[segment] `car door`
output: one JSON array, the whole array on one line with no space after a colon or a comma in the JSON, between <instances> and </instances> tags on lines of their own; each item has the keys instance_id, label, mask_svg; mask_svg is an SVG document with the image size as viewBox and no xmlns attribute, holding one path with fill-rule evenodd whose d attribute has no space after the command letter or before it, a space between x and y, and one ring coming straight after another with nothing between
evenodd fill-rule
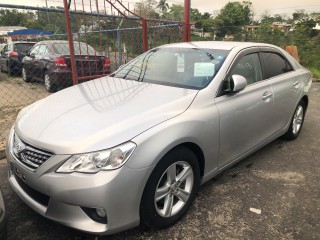
<instances>
[{"instance_id":1,"label":"car door","mask_svg":"<svg viewBox=\"0 0 320 240\"><path fill-rule=\"evenodd\" d=\"M264 79L268 79L273 89L274 95L274 113L273 113L276 118L274 124L277 131L283 130L287 125L292 116L302 90L303 84L300 79L301 75L301 70L295 71L288 60L281 53L275 49L265 49L260 53L260 57L262 62L262 68Z\"/></svg>"},{"instance_id":2,"label":"car door","mask_svg":"<svg viewBox=\"0 0 320 240\"><path fill-rule=\"evenodd\" d=\"M36 45L29 51L28 55L23 58L23 64L25 69L26 69L28 76L32 77L32 78L36 77L36 69L34 65L35 58L38 53L40 45Z\"/></svg>"},{"instance_id":3,"label":"car door","mask_svg":"<svg viewBox=\"0 0 320 240\"><path fill-rule=\"evenodd\" d=\"M260 59L258 53L259 49L252 49L241 52L237 57L226 76L223 86L225 89L233 74L244 76L247 80L247 87L243 90L237 93L226 93L218 95L215 100L220 116L220 145L218 163L219 169L239 158L263 142L273 134L272 120L269 115L272 111L273 103L273 95L271 86L268 80L263 80Z\"/></svg>"}]
</instances>

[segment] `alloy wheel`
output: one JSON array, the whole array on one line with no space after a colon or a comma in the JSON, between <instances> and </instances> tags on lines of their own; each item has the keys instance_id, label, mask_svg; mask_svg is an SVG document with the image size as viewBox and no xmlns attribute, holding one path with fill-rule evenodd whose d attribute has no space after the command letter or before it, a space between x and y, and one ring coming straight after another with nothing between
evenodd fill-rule
<instances>
[{"instance_id":1,"label":"alloy wheel","mask_svg":"<svg viewBox=\"0 0 320 240\"><path fill-rule=\"evenodd\" d=\"M298 108L297 108L293 118L292 130L294 134L297 134L299 131L301 127L303 121L304 113L303 107L300 105L299 104Z\"/></svg>"},{"instance_id":2,"label":"alloy wheel","mask_svg":"<svg viewBox=\"0 0 320 240\"><path fill-rule=\"evenodd\" d=\"M190 196L191 192L193 188L194 180L194 175L192 167L188 163L184 161L180 161L174 163L168 167L161 177L159 181L155 192L154 201L156 210L159 215L163 217L170 217L178 213L185 205Z\"/></svg>"},{"instance_id":3,"label":"alloy wheel","mask_svg":"<svg viewBox=\"0 0 320 240\"><path fill-rule=\"evenodd\" d=\"M23 81L27 82L27 76L25 68L22 68L22 75Z\"/></svg>"}]
</instances>

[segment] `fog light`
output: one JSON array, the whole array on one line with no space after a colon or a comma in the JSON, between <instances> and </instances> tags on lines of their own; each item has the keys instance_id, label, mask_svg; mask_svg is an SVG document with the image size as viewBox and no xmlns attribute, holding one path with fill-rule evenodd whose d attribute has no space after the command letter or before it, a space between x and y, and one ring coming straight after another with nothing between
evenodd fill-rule
<instances>
[{"instance_id":1,"label":"fog light","mask_svg":"<svg viewBox=\"0 0 320 240\"><path fill-rule=\"evenodd\" d=\"M103 208L93 208L81 207L81 208L87 215L89 217L93 220L99 223L106 224L108 223L107 214L105 209Z\"/></svg>"},{"instance_id":2,"label":"fog light","mask_svg":"<svg viewBox=\"0 0 320 240\"><path fill-rule=\"evenodd\" d=\"M106 216L106 211L105 210L101 208L97 208L96 211L97 215L102 218L105 218Z\"/></svg>"}]
</instances>

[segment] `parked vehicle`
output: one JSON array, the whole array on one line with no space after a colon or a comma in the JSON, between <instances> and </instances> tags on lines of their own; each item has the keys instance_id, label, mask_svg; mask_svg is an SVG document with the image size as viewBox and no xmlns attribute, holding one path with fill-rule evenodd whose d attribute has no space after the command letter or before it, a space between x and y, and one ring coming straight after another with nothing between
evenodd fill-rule
<instances>
[{"instance_id":1,"label":"parked vehicle","mask_svg":"<svg viewBox=\"0 0 320 240\"><path fill-rule=\"evenodd\" d=\"M6 215L5 206L1 190L0 188L0 240L5 240L7 235L7 228Z\"/></svg>"},{"instance_id":2,"label":"parked vehicle","mask_svg":"<svg viewBox=\"0 0 320 240\"><path fill-rule=\"evenodd\" d=\"M73 228L97 234L111 234L131 228L141 224L148 227L161 228L170 226L179 220L187 211L195 198L199 186L224 170L280 136L294 140L301 131L309 101L308 92L311 86L311 74L282 49L272 45L257 43L223 42L192 42L166 45L148 51L122 67L111 75L65 89L25 108L20 112L8 138L6 152L9 167L9 181L15 192L32 208L43 216Z\"/></svg>"},{"instance_id":3,"label":"parked vehicle","mask_svg":"<svg viewBox=\"0 0 320 240\"><path fill-rule=\"evenodd\" d=\"M7 72L9 76L19 74L21 73L22 65L22 60L25 55L29 50L31 47L35 45L35 42L17 41L19 42L14 42L6 44L1 51L0 58L0 68L1 72Z\"/></svg>"},{"instance_id":4,"label":"parked vehicle","mask_svg":"<svg viewBox=\"0 0 320 240\"><path fill-rule=\"evenodd\" d=\"M22 76L24 81L29 83L32 79L44 82L47 91L52 92L59 88L72 85L72 77L70 55L70 51L68 41L53 40L49 41L43 41L38 43L34 46L23 60ZM92 76L110 73L110 59L97 52L94 48L87 44L82 42L75 42L74 45L77 73L78 77L86 77L92 80Z\"/></svg>"}]
</instances>

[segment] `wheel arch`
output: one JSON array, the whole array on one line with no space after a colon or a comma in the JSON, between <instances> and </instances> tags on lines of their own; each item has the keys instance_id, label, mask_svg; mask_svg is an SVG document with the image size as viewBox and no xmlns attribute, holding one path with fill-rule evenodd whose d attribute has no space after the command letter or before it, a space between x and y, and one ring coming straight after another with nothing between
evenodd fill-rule
<instances>
[{"instance_id":1,"label":"wheel arch","mask_svg":"<svg viewBox=\"0 0 320 240\"><path fill-rule=\"evenodd\" d=\"M309 99L307 95L305 95L301 98L302 102L303 100L306 106L306 110L307 110L309 102Z\"/></svg>"},{"instance_id":2,"label":"wheel arch","mask_svg":"<svg viewBox=\"0 0 320 240\"><path fill-rule=\"evenodd\" d=\"M169 149L168 153L174 149L178 147L185 147L189 149L193 152L194 152L197 157L199 165L200 173L200 177L202 177L204 176L205 164L205 158L202 149L196 144L192 142L185 142L176 146L170 150Z\"/></svg>"}]
</instances>

